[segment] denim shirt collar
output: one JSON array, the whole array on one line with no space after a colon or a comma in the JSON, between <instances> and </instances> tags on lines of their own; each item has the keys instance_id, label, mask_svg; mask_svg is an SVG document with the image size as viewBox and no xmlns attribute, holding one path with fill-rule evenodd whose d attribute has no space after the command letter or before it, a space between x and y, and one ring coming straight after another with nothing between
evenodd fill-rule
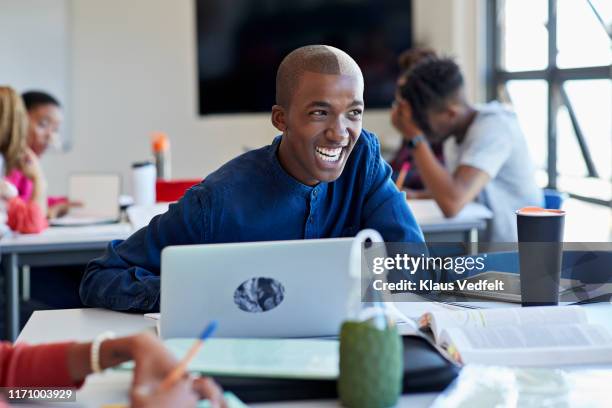
<instances>
[{"instance_id":1,"label":"denim shirt collar","mask_svg":"<svg viewBox=\"0 0 612 408\"><path fill-rule=\"evenodd\" d=\"M290 175L282 166L278 158L278 150L282 139L282 135L275 137L269 149L269 160L271 164L271 170L275 178L280 182L283 187L285 187L291 191L305 197L310 196L314 189L320 190L324 189L327 183L321 182L315 186L308 186L300 182Z\"/></svg>"}]
</instances>

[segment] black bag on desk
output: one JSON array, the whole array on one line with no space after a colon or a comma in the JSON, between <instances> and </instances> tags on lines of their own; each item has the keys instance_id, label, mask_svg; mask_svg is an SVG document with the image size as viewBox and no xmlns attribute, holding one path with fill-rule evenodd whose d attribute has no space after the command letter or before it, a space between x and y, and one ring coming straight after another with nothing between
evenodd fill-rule
<instances>
[{"instance_id":1,"label":"black bag on desk","mask_svg":"<svg viewBox=\"0 0 612 408\"><path fill-rule=\"evenodd\" d=\"M224 377L214 377L225 390L233 392L243 401L248 403L274 401L314 399L337 399L336 381L326 380L259 379L255 378ZM455 379L460 369L443 358L425 339L413 336L403 336L404 352L404 368L403 393L411 393L441 391Z\"/></svg>"}]
</instances>

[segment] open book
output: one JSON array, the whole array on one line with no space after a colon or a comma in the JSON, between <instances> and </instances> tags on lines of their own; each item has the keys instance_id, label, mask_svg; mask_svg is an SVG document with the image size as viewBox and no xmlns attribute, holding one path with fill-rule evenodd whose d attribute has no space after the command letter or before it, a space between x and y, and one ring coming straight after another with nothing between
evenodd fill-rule
<instances>
[{"instance_id":1,"label":"open book","mask_svg":"<svg viewBox=\"0 0 612 408\"><path fill-rule=\"evenodd\" d=\"M423 315L419 323L422 330L430 330L437 346L445 351L448 357L459 363L470 363L529 366L612 363L612 334L603 326L589 324L586 313L583 309L577 306L565 307L537 307L481 310L437 311Z\"/></svg>"}]
</instances>

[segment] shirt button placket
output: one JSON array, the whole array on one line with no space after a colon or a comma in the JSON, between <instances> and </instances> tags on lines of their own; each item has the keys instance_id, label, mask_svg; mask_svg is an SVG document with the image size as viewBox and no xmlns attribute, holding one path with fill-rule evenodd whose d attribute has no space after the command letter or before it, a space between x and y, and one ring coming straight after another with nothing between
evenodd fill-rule
<instances>
[{"instance_id":1,"label":"shirt button placket","mask_svg":"<svg viewBox=\"0 0 612 408\"><path fill-rule=\"evenodd\" d=\"M314 223L314 213L313 215L316 200L318 192L318 188L314 188L311 193L311 198L310 213L307 220L306 231L305 238L311 238L316 236L316 229Z\"/></svg>"},{"instance_id":2,"label":"shirt button placket","mask_svg":"<svg viewBox=\"0 0 612 408\"><path fill-rule=\"evenodd\" d=\"M315 224L314 213L313 215L312 211L308 217L307 221L305 238L307 239L316 238L317 236L317 229Z\"/></svg>"}]
</instances>

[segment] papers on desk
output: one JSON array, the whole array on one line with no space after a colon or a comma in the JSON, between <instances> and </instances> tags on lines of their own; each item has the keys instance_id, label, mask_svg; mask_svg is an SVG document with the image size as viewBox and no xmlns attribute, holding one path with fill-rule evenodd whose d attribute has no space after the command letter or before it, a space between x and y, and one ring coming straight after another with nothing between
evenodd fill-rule
<instances>
[{"instance_id":1,"label":"papers on desk","mask_svg":"<svg viewBox=\"0 0 612 408\"><path fill-rule=\"evenodd\" d=\"M437 312L460 311L464 310L485 309L510 308L520 307L520 305L504 303L499 301L493 302L480 301L468 302L441 302L428 300L418 301L412 300L407 302L405 297L404 300L398 300L394 302L386 302L389 312L395 319L400 335L416 335L422 337L424 336L417 326L420 318L427 313ZM433 346L437 346L430 336L425 336Z\"/></svg>"},{"instance_id":2,"label":"papers on desk","mask_svg":"<svg viewBox=\"0 0 612 408\"><path fill-rule=\"evenodd\" d=\"M146 313L148 314L144 314L144 318L148 320L152 320L155 321L156 334L159 336L160 332L160 322L161 314L159 313Z\"/></svg>"},{"instance_id":3,"label":"papers on desk","mask_svg":"<svg viewBox=\"0 0 612 408\"><path fill-rule=\"evenodd\" d=\"M515 368L488 366L473 366L464 367L458 379L434 401L432 408L451 408L468 407L472 408L505 407L522 407L526 408L547 407L578 407L601 408L610 406L610 395L609 388L612 381L612 370L581 370L569 371L557 369Z\"/></svg>"},{"instance_id":4,"label":"papers on desk","mask_svg":"<svg viewBox=\"0 0 612 408\"><path fill-rule=\"evenodd\" d=\"M138 230L148 225L152 218L157 215L165 213L169 207L169 203L158 203L151 205L133 205L127 208L127 212L128 218L134 229L134 230Z\"/></svg>"},{"instance_id":5,"label":"papers on desk","mask_svg":"<svg viewBox=\"0 0 612 408\"><path fill-rule=\"evenodd\" d=\"M76 236L82 236L86 234L90 236L100 236L125 233L129 234L133 231L130 225L126 223L116 223L118 224L92 226L85 228L51 228L42 232L39 236L57 237Z\"/></svg>"},{"instance_id":6,"label":"papers on desk","mask_svg":"<svg viewBox=\"0 0 612 408\"><path fill-rule=\"evenodd\" d=\"M230 392L224 392L224 398L227 404L227 408L248 408L246 404L245 404L232 393ZM210 408L211 406L209 400L202 400L197 404L197 408Z\"/></svg>"},{"instance_id":7,"label":"papers on desk","mask_svg":"<svg viewBox=\"0 0 612 408\"><path fill-rule=\"evenodd\" d=\"M131 225L127 223L94 225L82 227L51 227L38 234L13 234L2 238L1 245L6 246L39 245L63 245L71 243L80 243L98 241L108 241L116 239L126 239L133 231Z\"/></svg>"},{"instance_id":8,"label":"papers on desk","mask_svg":"<svg viewBox=\"0 0 612 408\"><path fill-rule=\"evenodd\" d=\"M434 223L446 220L449 222L464 222L478 220L484 220L492 218L493 214L489 209L482 205L474 202L469 203L454 217L450 218L446 218L435 201L431 199L416 199L407 201L416 219L420 224L427 223Z\"/></svg>"},{"instance_id":9,"label":"papers on desk","mask_svg":"<svg viewBox=\"0 0 612 408\"><path fill-rule=\"evenodd\" d=\"M116 223L119 219L115 217L82 216L77 216L67 215L62 217L53 219L49 221L50 225L60 227L65 227L88 226L92 225L103 224Z\"/></svg>"},{"instance_id":10,"label":"papers on desk","mask_svg":"<svg viewBox=\"0 0 612 408\"><path fill-rule=\"evenodd\" d=\"M504 302L521 303L521 298L520 275L516 273L492 271L489 271L466 278L466 282L475 284L481 281L488 282L503 282L503 290L490 290L470 291L468 290L462 291L458 288L454 291L449 293L465 297L467 299L484 299ZM559 288L559 294L562 300L571 299L577 289L586 285L575 279L561 278Z\"/></svg>"},{"instance_id":11,"label":"papers on desk","mask_svg":"<svg viewBox=\"0 0 612 408\"><path fill-rule=\"evenodd\" d=\"M337 378L339 368L339 342L335 340L297 339L231 339L213 338L208 340L189 365L188 370L206 375L263 378L319 380L333 380ZM193 345L194 339L171 339L164 342L168 349L180 360ZM123 364L122 369L132 369L132 363Z\"/></svg>"}]
</instances>

